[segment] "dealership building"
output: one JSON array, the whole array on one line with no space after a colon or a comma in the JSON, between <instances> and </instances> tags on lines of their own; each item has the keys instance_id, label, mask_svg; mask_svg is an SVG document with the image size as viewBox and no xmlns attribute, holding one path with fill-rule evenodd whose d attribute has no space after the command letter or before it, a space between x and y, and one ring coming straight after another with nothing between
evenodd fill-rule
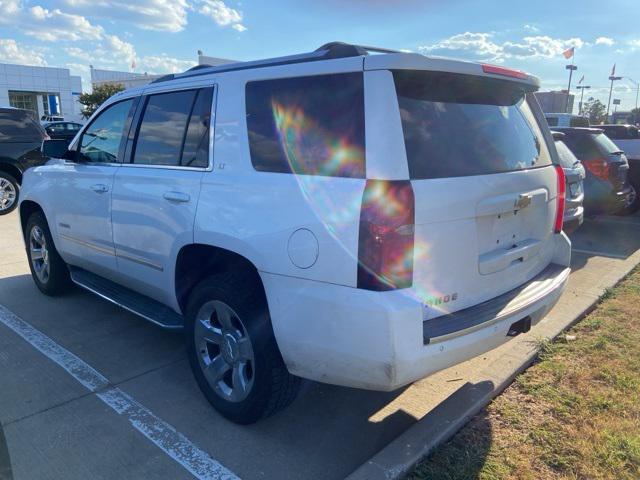
<instances>
[{"instance_id":1,"label":"dealership building","mask_svg":"<svg viewBox=\"0 0 640 480\"><path fill-rule=\"evenodd\" d=\"M71 75L69 69L48 67L19 65L0 63L0 107L7 106L30 110L40 119L44 115L62 115L65 120L78 121L82 120L81 107L78 101L82 88L80 76Z\"/></svg>"}]
</instances>

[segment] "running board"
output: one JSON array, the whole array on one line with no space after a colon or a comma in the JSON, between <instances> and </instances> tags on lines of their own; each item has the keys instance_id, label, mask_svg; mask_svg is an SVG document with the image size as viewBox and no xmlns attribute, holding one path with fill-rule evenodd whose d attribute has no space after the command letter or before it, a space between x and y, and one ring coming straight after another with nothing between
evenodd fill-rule
<instances>
[{"instance_id":1,"label":"running board","mask_svg":"<svg viewBox=\"0 0 640 480\"><path fill-rule=\"evenodd\" d=\"M146 296L140 294L109 280L99 276L80 268L69 266L72 281L79 286L163 328L168 329L181 329L183 326L183 317L168 307Z\"/></svg>"}]
</instances>

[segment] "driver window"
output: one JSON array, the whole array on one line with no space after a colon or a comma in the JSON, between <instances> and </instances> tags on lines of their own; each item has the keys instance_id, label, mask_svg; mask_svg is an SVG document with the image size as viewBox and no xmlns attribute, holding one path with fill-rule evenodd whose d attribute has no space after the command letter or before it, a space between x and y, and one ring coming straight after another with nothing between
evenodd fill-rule
<instances>
[{"instance_id":1,"label":"driver window","mask_svg":"<svg viewBox=\"0 0 640 480\"><path fill-rule=\"evenodd\" d=\"M109 107L100 114L91 124L83 134L80 147L80 153L85 161L91 162L108 163L114 163L118 161L118 154L128 115L134 99L130 99L115 104Z\"/></svg>"}]
</instances>

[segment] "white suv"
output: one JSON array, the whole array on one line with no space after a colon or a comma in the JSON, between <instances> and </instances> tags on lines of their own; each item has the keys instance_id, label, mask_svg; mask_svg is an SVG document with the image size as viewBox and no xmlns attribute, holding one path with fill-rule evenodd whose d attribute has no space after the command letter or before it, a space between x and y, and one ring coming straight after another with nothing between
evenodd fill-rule
<instances>
[{"instance_id":1,"label":"white suv","mask_svg":"<svg viewBox=\"0 0 640 480\"><path fill-rule=\"evenodd\" d=\"M505 68L422 56L333 43L308 54L187 71L119 94L105 102L69 146L53 139L42 148L54 160L25 174L20 213L33 279L43 294L56 294L73 282L161 326L184 329L189 359L199 386L216 409L234 422L251 423L291 403L303 377L326 383L376 390L392 390L493 348L537 323L559 298L569 274L570 243L562 230L565 184L551 135L532 93L539 84L532 76Z\"/></svg>"}]
</instances>

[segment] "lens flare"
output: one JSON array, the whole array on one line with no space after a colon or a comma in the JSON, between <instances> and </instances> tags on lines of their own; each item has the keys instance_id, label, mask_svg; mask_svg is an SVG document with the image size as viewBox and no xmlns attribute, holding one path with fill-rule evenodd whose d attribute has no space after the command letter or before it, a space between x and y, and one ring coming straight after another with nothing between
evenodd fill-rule
<instances>
[{"instance_id":1,"label":"lens flare","mask_svg":"<svg viewBox=\"0 0 640 480\"><path fill-rule=\"evenodd\" d=\"M406 211L407 199L402 190L394 191L388 182L374 182L364 198L357 187L346 202L337 203L331 183L341 176L343 181L365 178L364 148L352 143L347 134L341 137L324 128L298 105L287 105L272 98L272 112L280 143L291 170L307 203L335 241L358 263L358 252L343 243L341 230L350 229L360 221L361 209L366 219L375 217L385 219L376 226L378 237L389 232L394 221L393 233L396 237L413 236L414 242L399 243L403 246L388 256L384 264L384 268L380 269L381 258L360 259L360 265L381 284L394 285L401 279L406 278L407 272L429 261L430 244L415 235L414 219L403 219L402 214ZM424 304L441 295L423 278L419 283L413 282L413 287L399 290L403 295L407 295ZM433 304L432 309L441 308Z\"/></svg>"},{"instance_id":2,"label":"lens flare","mask_svg":"<svg viewBox=\"0 0 640 480\"><path fill-rule=\"evenodd\" d=\"M332 176L356 178L362 178L364 174L364 152L362 148L352 145L347 138L340 138L334 136L312 119L306 116L302 108L295 106L286 106L273 99L272 106L275 123L283 149L292 171L295 174Z\"/></svg>"}]
</instances>

